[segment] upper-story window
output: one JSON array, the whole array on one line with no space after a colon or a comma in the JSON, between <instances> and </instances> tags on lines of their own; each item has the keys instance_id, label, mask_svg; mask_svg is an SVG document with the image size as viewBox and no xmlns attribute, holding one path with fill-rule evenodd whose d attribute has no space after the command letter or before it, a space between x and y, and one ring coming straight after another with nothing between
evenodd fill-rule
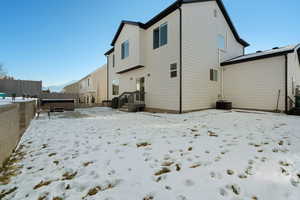
<instances>
[{"instance_id":1,"label":"upper-story window","mask_svg":"<svg viewBox=\"0 0 300 200\"><path fill-rule=\"evenodd\" d=\"M88 87L90 87L90 79L88 79L87 82Z\"/></svg>"},{"instance_id":2,"label":"upper-story window","mask_svg":"<svg viewBox=\"0 0 300 200\"><path fill-rule=\"evenodd\" d=\"M128 40L124 42L123 42L121 46L121 58L124 59L128 57L129 55L129 41Z\"/></svg>"},{"instance_id":3,"label":"upper-story window","mask_svg":"<svg viewBox=\"0 0 300 200\"><path fill-rule=\"evenodd\" d=\"M164 24L163 24L159 27L155 29L154 28L153 35L153 49L156 49L162 46L167 44L168 42L168 24L166 23Z\"/></svg>"},{"instance_id":4,"label":"upper-story window","mask_svg":"<svg viewBox=\"0 0 300 200\"><path fill-rule=\"evenodd\" d=\"M224 36L225 35L219 34L218 35L218 48L222 50L225 50L226 48L226 40Z\"/></svg>"}]
</instances>

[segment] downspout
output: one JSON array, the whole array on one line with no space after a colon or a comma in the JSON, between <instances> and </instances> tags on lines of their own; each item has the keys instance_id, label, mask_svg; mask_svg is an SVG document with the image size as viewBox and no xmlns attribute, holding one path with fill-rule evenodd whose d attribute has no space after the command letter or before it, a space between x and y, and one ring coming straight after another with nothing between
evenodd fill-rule
<instances>
[{"instance_id":1,"label":"downspout","mask_svg":"<svg viewBox=\"0 0 300 200\"><path fill-rule=\"evenodd\" d=\"M179 49L180 53L179 60L180 79L180 85L179 89L180 87L179 96L179 112L181 115L182 111L182 14L181 3L180 0L178 5L179 13L179 18L180 16L179 27L180 31L179 32L180 37L179 40L179 47L180 45Z\"/></svg>"},{"instance_id":2,"label":"downspout","mask_svg":"<svg viewBox=\"0 0 300 200\"><path fill-rule=\"evenodd\" d=\"M288 113L288 56L289 55L285 54L285 113Z\"/></svg>"},{"instance_id":3,"label":"downspout","mask_svg":"<svg viewBox=\"0 0 300 200\"><path fill-rule=\"evenodd\" d=\"M222 50L218 49L218 57L219 65L221 76L220 84L221 100L224 100L224 74L223 67L221 65L221 51Z\"/></svg>"},{"instance_id":4,"label":"downspout","mask_svg":"<svg viewBox=\"0 0 300 200\"><path fill-rule=\"evenodd\" d=\"M108 56L106 56L107 60L107 102L109 99L109 61Z\"/></svg>"}]
</instances>

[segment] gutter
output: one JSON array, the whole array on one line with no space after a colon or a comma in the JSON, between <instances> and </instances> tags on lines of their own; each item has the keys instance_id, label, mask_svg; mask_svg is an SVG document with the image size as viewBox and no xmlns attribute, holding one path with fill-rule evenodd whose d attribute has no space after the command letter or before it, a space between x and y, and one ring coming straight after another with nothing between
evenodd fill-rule
<instances>
[{"instance_id":1,"label":"gutter","mask_svg":"<svg viewBox=\"0 0 300 200\"><path fill-rule=\"evenodd\" d=\"M179 90L180 88L179 95L179 113L182 114L182 14L181 3L179 0L178 4L179 14L180 19L179 20L180 24L179 41L179 46L180 44L179 51L180 54L179 59L180 59L179 63L180 79L179 83L180 85Z\"/></svg>"}]
</instances>

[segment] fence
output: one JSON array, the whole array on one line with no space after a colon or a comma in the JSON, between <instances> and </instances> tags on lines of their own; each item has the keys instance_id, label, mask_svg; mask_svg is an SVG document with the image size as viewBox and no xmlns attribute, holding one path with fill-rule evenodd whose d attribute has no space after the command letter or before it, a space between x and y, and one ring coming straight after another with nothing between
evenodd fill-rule
<instances>
[{"instance_id":1,"label":"fence","mask_svg":"<svg viewBox=\"0 0 300 200\"><path fill-rule=\"evenodd\" d=\"M36 101L29 102L23 102L0 106L0 167L4 160L8 158L17 145L22 135L26 129L29 125L31 121L35 116L36 112Z\"/></svg>"}]
</instances>

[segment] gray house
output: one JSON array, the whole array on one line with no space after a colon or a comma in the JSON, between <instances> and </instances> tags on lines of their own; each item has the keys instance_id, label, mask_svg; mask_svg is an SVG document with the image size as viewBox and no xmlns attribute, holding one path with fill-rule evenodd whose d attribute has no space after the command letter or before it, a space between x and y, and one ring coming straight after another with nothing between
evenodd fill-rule
<instances>
[{"instance_id":1,"label":"gray house","mask_svg":"<svg viewBox=\"0 0 300 200\"><path fill-rule=\"evenodd\" d=\"M16 96L20 96L24 95L34 97L40 97L42 90L42 81L38 81L20 80L0 80L0 92L6 93L8 96L12 96L12 94L16 94Z\"/></svg>"}]
</instances>

